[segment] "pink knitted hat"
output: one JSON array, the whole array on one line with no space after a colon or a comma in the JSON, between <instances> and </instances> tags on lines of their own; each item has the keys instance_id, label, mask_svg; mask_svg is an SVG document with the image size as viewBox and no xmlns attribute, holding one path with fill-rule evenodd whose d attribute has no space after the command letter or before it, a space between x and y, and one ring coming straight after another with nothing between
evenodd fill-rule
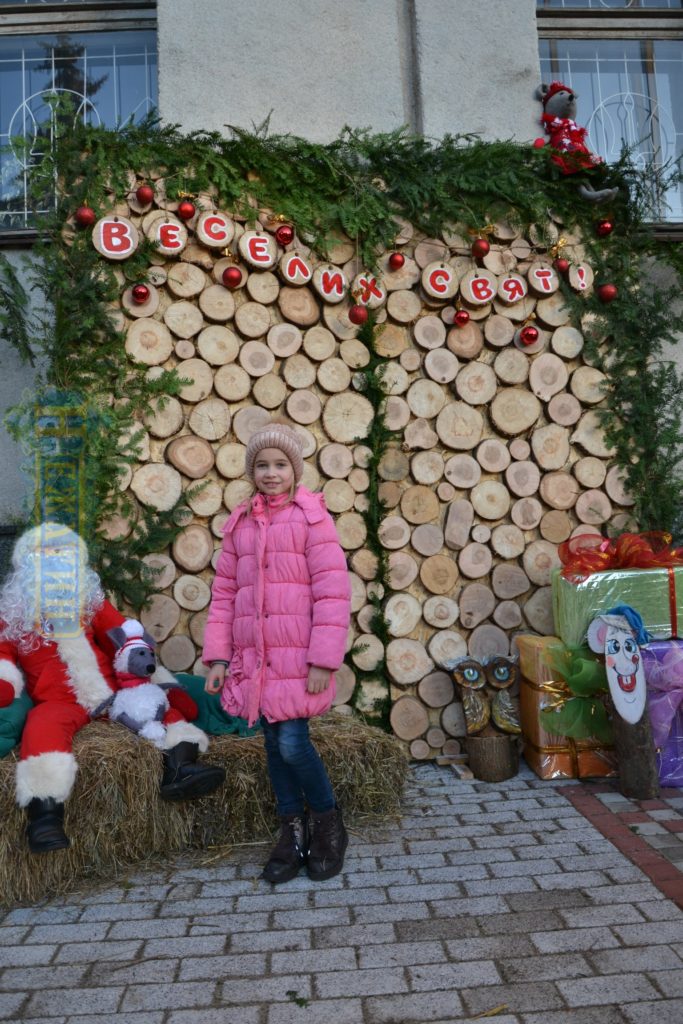
<instances>
[{"instance_id":1,"label":"pink knitted hat","mask_svg":"<svg viewBox=\"0 0 683 1024\"><path fill-rule=\"evenodd\" d=\"M253 482L254 476L254 461L259 451L266 448L277 448L285 453L293 467L295 484L299 482L303 474L304 467L303 456L303 442L293 428L283 423L272 422L256 430L249 439L246 450L245 463L245 473Z\"/></svg>"}]
</instances>

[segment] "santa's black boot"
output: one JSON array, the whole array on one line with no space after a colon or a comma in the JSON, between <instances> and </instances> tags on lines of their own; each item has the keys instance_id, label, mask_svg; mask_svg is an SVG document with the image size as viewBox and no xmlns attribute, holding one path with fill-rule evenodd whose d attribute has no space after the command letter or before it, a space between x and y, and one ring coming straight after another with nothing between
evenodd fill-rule
<instances>
[{"instance_id":1,"label":"santa's black boot","mask_svg":"<svg viewBox=\"0 0 683 1024\"><path fill-rule=\"evenodd\" d=\"M27 835L29 848L32 853L40 853L67 848L71 844L63 829L64 804L58 802L53 798L33 798L26 807L28 816Z\"/></svg>"},{"instance_id":2,"label":"santa's black boot","mask_svg":"<svg viewBox=\"0 0 683 1024\"><path fill-rule=\"evenodd\" d=\"M288 815L280 817L280 836L262 872L262 878L274 884L282 883L290 880L297 876L306 859L307 834L306 819L304 815Z\"/></svg>"},{"instance_id":3,"label":"santa's black boot","mask_svg":"<svg viewBox=\"0 0 683 1024\"><path fill-rule=\"evenodd\" d=\"M225 771L222 767L197 762L199 747L195 743L184 741L163 753L164 767L160 791L161 798L170 801L179 801L196 798L211 793L221 785L225 778Z\"/></svg>"}]
</instances>

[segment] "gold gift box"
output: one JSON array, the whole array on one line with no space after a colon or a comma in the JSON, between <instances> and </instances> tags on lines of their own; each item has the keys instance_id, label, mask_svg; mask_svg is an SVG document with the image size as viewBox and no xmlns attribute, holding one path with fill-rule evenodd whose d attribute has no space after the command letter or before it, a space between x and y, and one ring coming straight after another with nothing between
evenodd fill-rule
<instances>
[{"instance_id":1,"label":"gold gift box","mask_svg":"<svg viewBox=\"0 0 683 1024\"><path fill-rule=\"evenodd\" d=\"M576 740L549 733L540 723L540 712L547 707L553 707L571 695L564 681L556 678L550 663L549 649L563 643L558 637L544 637L533 635L517 636L521 672L520 685L520 719L524 744L523 757L541 779L614 777L617 773L614 750L595 738Z\"/></svg>"}]
</instances>

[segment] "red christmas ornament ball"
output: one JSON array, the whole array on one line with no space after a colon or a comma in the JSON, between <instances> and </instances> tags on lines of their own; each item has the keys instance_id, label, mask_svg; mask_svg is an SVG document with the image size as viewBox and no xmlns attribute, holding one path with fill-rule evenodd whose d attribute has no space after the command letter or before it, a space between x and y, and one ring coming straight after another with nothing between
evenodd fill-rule
<instances>
[{"instance_id":1,"label":"red christmas ornament ball","mask_svg":"<svg viewBox=\"0 0 683 1024\"><path fill-rule=\"evenodd\" d=\"M396 271L401 269L405 263L405 256L400 252L392 252L389 258L388 263L391 270Z\"/></svg>"},{"instance_id":2,"label":"red christmas ornament ball","mask_svg":"<svg viewBox=\"0 0 683 1024\"><path fill-rule=\"evenodd\" d=\"M533 345L538 340L539 332L537 328L531 325L527 325L522 327L519 334L519 338L522 344L526 346Z\"/></svg>"},{"instance_id":3,"label":"red christmas ornament ball","mask_svg":"<svg viewBox=\"0 0 683 1024\"><path fill-rule=\"evenodd\" d=\"M614 222L608 219L602 219L596 225L596 234L600 237L606 237L611 234L614 229Z\"/></svg>"},{"instance_id":4,"label":"red christmas ornament ball","mask_svg":"<svg viewBox=\"0 0 683 1024\"><path fill-rule=\"evenodd\" d=\"M553 261L553 265L557 272L563 275L569 272L570 265L570 261L563 257L558 257Z\"/></svg>"},{"instance_id":5,"label":"red christmas ornament ball","mask_svg":"<svg viewBox=\"0 0 683 1024\"><path fill-rule=\"evenodd\" d=\"M476 258L482 258L488 254L490 250L490 244L486 239L478 238L473 243L471 248L472 256Z\"/></svg>"},{"instance_id":6,"label":"red christmas ornament ball","mask_svg":"<svg viewBox=\"0 0 683 1024\"><path fill-rule=\"evenodd\" d=\"M349 320L354 324L358 326L363 325L368 320L368 311L366 307L358 304L350 307L348 314Z\"/></svg>"},{"instance_id":7,"label":"red christmas ornament ball","mask_svg":"<svg viewBox=\"0 0 683 1024\"><path fill-rule=\"evenodd\" d=\"M75 221L79 227L87 227L91 226L95 223L97 218L94 210L90 207L85 205L78 208L75 213Z\"/></svg>"},{"instance_id":8,"label":"red christmas ornament ball","mask_svg":"<svg viewBox=\"0 0 683 1024\"><path fill-rule=\"evenodd\" d=\"M533 143L533 147L537 149L544 148L546 144L546 140L541 137L537 137Z\"/></svg>"},{"instance_id":9,"label":"red christmas ornament ball","mask_svg":"<svg viewBox=\"0 0 683 1024\"><path fill-rule=\"evenodd\" d=\"M150 185L144 184L138 187L135 194L138 201L141 205L145 205L149 204L153 201L155 196L154 190Z\"/></svg>"},{"instance_id":10,"label":"red christmas ornament ball","mask_svg":"<svg viewBox=\"0 0 683 1024\"><path fill-rule=\"evenodd\" d=\"M133 300L136 304L144 304L150 298L150 290L148 286L142 283L138 283L133 286L131 291Z\"/></svg>"},{"instance_id":11,"label":"red christmas ornament ball","mask_svg":"<svg viewBox=\"0 0 683 1024\"><path fill-rule=\"evenodd\" d=\"M238 266L228 266L223 272L222 277L222 281L225 287L232 289L239 287L242 281L242 273Z\"/></svg>"},{"instance_id":12,"label":"red christmas ornament ball","mask_svg":"<svg viewBox=\"0 0 683 1024\"><path fill-rule=\"evenodd\" d=\"M178 216L183 220L190 220L194 215L196 211L195 205L188 200L182 200L179 205L177 211Z\"/></svg>"},{"instance_id":13,"label":"red christmas ornament ball","mask_svg":"<svg viewBox=\"0 0 683 1024\"><path fill-rule=\"evenodd\" d=\"M467 325L470 321L470 315L468 311L463 309L458 309L454 315L454 323L459 327L463 327Z\"/></svg>"},{"instance_id":14,"label":"red christmas ornament ball","mask_svg":"<svg viewBox=\"0 0 683 1024\"><path fill-rule=\"evenodd\" d=\"M618 295L618 290L617 286L611 283L607 283L599 286L597 289L597 293L599 298L602 303L606 304L610 303L616 299Z\"/></svg>"},{"instance_id":15,"label":"red christmas ornament ball","mask_svg":"<svg viewBox=\"0 0 683 1024\"><path fill-rule=\"evenodd\" d=\"M275 233L275 236L278 243L283 246L289 245L293 241L294 235L294 231L291 225L287 224L283 224L278 227Z\"/></svg>"}]
</instances>

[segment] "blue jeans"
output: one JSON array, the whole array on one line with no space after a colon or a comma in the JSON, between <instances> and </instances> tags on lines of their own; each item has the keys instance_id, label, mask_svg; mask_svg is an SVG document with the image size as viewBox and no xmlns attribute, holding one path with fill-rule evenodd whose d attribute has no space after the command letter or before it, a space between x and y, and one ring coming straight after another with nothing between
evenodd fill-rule
<instances>
[{"instance_id":1,"label":"blue jeans","mask_svg":"<svg viewBox=\"0 0 683 1024\"><path fill-rule=\"evenodd\" d=\"M310 809L319 813L333 809L336 803L330 781L322 761L310 738L308 720L302 718L273 723L269 723L262 716L261 723L263 730L269 775L275 795L278 815L303 815L306 802Z\"/></svg>"}]
</instances>

